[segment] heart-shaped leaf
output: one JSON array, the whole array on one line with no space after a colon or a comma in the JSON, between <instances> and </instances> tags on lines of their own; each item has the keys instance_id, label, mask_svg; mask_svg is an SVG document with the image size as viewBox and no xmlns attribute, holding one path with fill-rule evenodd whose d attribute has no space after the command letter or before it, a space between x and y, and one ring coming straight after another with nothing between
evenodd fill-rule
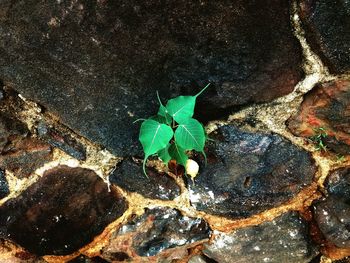
<instances>
[{"instance_id":1,"label":"heart-shaped leaf","mask_svg":"<svg viewBox=\"0 0 350 263\"><path fill-rule=\"evenodd\" d=\"M159 158L167 165L168 163L172 158L170 154L169 153L169 149L171 145L170 142L165 148L157 152Z\"/></svg>"},{"instance_id":2,"label":"heart-shaped leaf","mask_svg":"<svg viewBox=\"0 0 350 263\"><path fill-rule=\"evenodd\" d=\"M147 120L142 123L139 136L139 139L143 147L145 155L143 166L144 173L146 174L145 169L145 162L149 156L156 153L160 150L166 147L169 142L173 136L173 130L168 125L160 123L154 120Z\"/></svg>"},{"instance_id":3,"label":"heart-shaped leaf","mask_svg":"<svg viewBox=\"0 0 350 263\"><path fill-rule=\"evenodd\" d=\"M189 118L179 125L175 132L175 139L178 145L182 148L186 150L195 150L201 152L204 150L205 141L206 139L205 132L201 123L196 120L192 118Z\"/></svg>"},{"instance_id":4,"label":"heart-shaped leaf","mask_svg":"<svg viewBox=\"0 0 350 263\"><path fill-rule=\"evenodd\" d=\"M177 163L181 165L185 166L188 159L188 157L186 154L184 149L182 149L176 142L172 144L171 144L169 148L169 153L172 159L176 160Z\"/></svg>"},{"instance_id":5,"label":"heart-shaped leaf","mask_svg":"<svg viewBox=\"0 0 350 263\"><path fill-rule=\"evenodd\" d=\"M196 100L196 98L211 84L209 84L203 88L199 93L194 96L180 96L169 100L166 105L166 109L167 111L170 115L177 123L181 124L189 118L193 117Z\"/></svg>"},{"instance_id":6,"label":"heart-shaped leaf","mask_svg":"<svg viewBox=\"0 0 350 263\"><path fill-rule=\"evenodd\" d=\"M163 105L160 99L158 91L155 93L157 93L157 97L160 105L160 107L157 114L164 122L161 123L167 123L165 124L171 125L172 121L172 117L171 116L168 112L167 108Z\"/></svg>"}]
</instances>

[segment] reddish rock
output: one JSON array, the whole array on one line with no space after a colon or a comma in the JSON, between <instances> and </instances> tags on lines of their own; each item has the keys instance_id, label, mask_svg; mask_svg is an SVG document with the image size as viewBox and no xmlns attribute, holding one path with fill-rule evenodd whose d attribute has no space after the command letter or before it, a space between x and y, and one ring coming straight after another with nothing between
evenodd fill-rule
<instances>
[{"instance_id":1,"label":"reddish rock","mask_svg":"<svg viewBox=\"0 0 350 263\"><path fill-rule=\"evenodd\" d=\"M121 216L127 208L126 202L116 190L108 191L107 185L91 170L80 168L72 168L65 166L60 166L45 172L44 176L28 188L16 198L8 200L5 204L0 207L0 236L12 240L22 246L29 251L37 255L44 255L48 254L61 255L70 254L93 240L95 236L102 232L107 225Z\"/></svg>"},{"instance_id":2,"label":"reddish rock","mask_svg":"<svg viewBox=\"0 0 350 263\"><path fill-rule=\"evenodd\" d=\"M19 178L27 177L38 168L39 168L52 159L52 154L50 145L45 143L40 140L33 138L26 138L18 141L5 147L5 148L0 156L0 168L11 171Z\"/></svg>"},{"instance_id":3,"label":"reddish rock","mask_svg":"<svg viewBox=\"0 0 350 263\"><path fill-rule=\"evenodd\" d=\"M350 80L345 79L341 79L317 85L313 90L306 94L299 110L297 114L289 119L287 124L292 133L298 136L309 138L320 132L320 127L328 135L321 139L325 145L331 150L339 154L346 155L350 153Z\"/></svg>"}]
</instances>

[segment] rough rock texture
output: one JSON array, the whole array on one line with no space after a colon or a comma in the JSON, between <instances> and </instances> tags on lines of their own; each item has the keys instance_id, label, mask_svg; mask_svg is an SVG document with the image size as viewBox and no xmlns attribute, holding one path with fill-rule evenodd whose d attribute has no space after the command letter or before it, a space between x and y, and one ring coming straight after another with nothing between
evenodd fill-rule
<instances>
[{"instance_id":1,"label":"rough rock texture","mask_svg":"<svg viewBox=\"0 0 350 263\"><path fill-rule=\"evenodd\" d=\"M311 91L305 95L304 100L297 114L288 120L288 127L296 136L311 137L320 132L319 128L325 129L326 137L322 139L323 142L329 150L342 155L346 155L350 153L350 80L346 79L341 79L320 84Z\"/></svg>"},{"instance_id":2,"label":"rough rock texture","mask_svg":"<svg viewBox=\"0 0 350 263\"><path fill-rule=\"evenodd\" d=\"M17 246L11 242L4 240L5 239L0 239L0 262L3 263L46 263L46 261L45 261Z\"/></svg>"},{"instance_id":3,"label":"rough rock texture","mask_svg":"<svg viewBox=\"0 0 350 263\"><path fill-rule=\"evenodd\" d=\"M204 253L218 262L223 263L227 263L238 262L242 263L261 262L309 263L313 257L317 255L317 250L315 246L308 237L308 227L305 221L299 217L298 213L290 212L281 216L270 222L266 222L259 225L240 229L228 234L222 233L218 234L212 243L205 245Z\"/></svg>"},{"instance_id":4,"label":"rough rock texture","mask_svg":"<svg viewBox=\"0 0 350 263\"><path fill-rule=\"evenodd\" d=\"M40 122L37 128L37 132L40 138L48 143L54 147L60 148L62 150L73 157L79 160L86 160L86 150L85 146L78 142L66 131L61 131L52 127L44 122Z\"/></svg>"},{"instance_id":5,"label":"rough rock texture","mask_svg":"<svg viewBox=\"0 0 350 263\"><path fill-rule=\"evenodd\" d=\"M326 64L333 73L343 73L350 70L350 2L347 0L300 0L301 11L301 15L303 23L306 29L306 36L313 49L321 56Z\"/></svg>"},{"instance_id":6,"label":"rough rock texture","mask_svg":"<svg viewBox=\"0 0 350 263\"><path fill-rule=\"evenodd\" d=\"M2 170L0 170L0 199L5 197L9 194L9 190L8 183L5 176L5 172Z\"/></svg>"},{"instance_id":7,"label":"rough rock texture","mask_svg":"<svg viewBox=\"0 0 350 263\"><path fill-rule=\"evenodd\" d=\"M330 175L326 183L326 188L328 192L328 196L315 204L314 209L315 218L320 229L324 236L330 242L341 248L350 248L350 172L350 168L343 168L337 170Z\"/></svg>"},{"instance_id":8,"label":"rough rock texture","mask_svg":"<svg viewBox=\"0 0 350 263\"><path fill-rule=\"evenodd\" d=\"M39 168L52 159L51 150L51 146L37 139L31 138L25 138L11 144L2 151L0 157L0 168L3 169L9 170L15 174L18 178L22 178L28 176L38 168Z\"/></svg>"},{"instance_id":9,"label":"rough rock texture","mask_svg":"<svg viewBox=\"0 0 350 263\"><path fill-rule=\"evenodd\" d=\"M150 198L168 200L173 199L180 194L180 189L173 179L164 173L160 173L153 169L147 169L147 173L148 177L145 176L142 169L142 164L137 164L130 159L125 159L114 171L110 176L110 182L128 191L132 192L136 192L146 197Z\"/></svg>"},{"instance_id":10,"label":"rough rock texture","mask_svg":"<svg viewBox=\"0 0 350 263\"><path fill-rule=\"evenodd\" d=\"M84 256L80 256L76 258L67 262L68 263L108 263L108 261L106 261L103 259L99 257L87 258L89 257Z\"/></svg>"},{"instance_id":11,"label":"rough rock texture","mask_svg":"<svg viewBox=\"0 0 350 263\"><path fill-rule=\"evenodd\" d=\"M181 215L179 211L168 208L154 208L146 211L144 215L134 218L127 224L121 227L112 237L108 246L104 248L102 253L103 257L109 260L120 260L121 255L125 260L134 256L154 256L171 248L178 248L186 254L188 245L194 242L209 238L210 230L208 225L203 219L197 218L189 218Z\"/></svg>"},{"instance_id":12,"label":"rough rock texture","mask_svg":"<svg viewBox=\"0 0 350 263\"><path fill-rule=\"evenodd\" d=\"M216 133L210 135L214 140L207 149L208 163L204 170L195 178L194 184L190 186L191 203L198 209L213 214L221 215L233 218L246 217L276 206L292 198L304 187L311 183L316 170L314 162L309 154L278 135L255 132L249 132L232 125L226 125L219 128Z\"/></svg>"},{"instance_id":13,"label":"rough rock texture","mask_svg":"<svg viewBox=\"0 0 350 263\"><path fill-rule=\"evenodd\" d=\"M187 93L194 94L209 81L214 84L200 99L198 113L202 118L216 118L221 109L253 102L267 101L290 92L302 77L300 45L294 37L290 23L289 1L272 0L236 1L191 1L177 0L170 3L149 0L145 1L108 0L104 1L65 1L39 2L35 0L21 1L2 0L0 6L0 77L4 82L13 84L24 96L37 101L59 116L63 122L91 140L102 144L119 156L139 153L140 147L137 141L137 124L131 129L133 120L150 116L156 112L156 89L164 99Z\"/></svg>"},{"instance_id":14,"label":"rough rock texture","mask_svg":"<svg viewBox=\"0 0 350 263\"><path fill-rule=\"evenodd\" d=\"M18 197L10 200L0 207L0 236L10 239L14 241L36 255L54 254L59 255L71 253L89 242L106 227L106 225L120 216L126 209L127 205L125 201L116 191L108 192L107 185L91 170L80 168L72 168L65 166L60 166L47 171L40 180L28 188Z\"/></svg>"}]
</instances>

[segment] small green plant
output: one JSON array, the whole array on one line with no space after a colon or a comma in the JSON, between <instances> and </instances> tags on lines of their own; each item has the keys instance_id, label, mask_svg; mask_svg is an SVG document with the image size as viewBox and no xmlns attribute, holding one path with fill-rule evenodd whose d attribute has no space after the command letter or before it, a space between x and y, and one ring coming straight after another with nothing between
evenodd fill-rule
<instances>
[{"instance_id":1,"label":"small green plant","mask_svg":"<svg viewBox=\"0 0 350 263\"><path fill-rule=\"evenodd\" d=\"M165 106L162 104L157 91L157 96L160 106L157 115L143 121L140 130L139 139L143 147L144 153L143 170L146 176L145 165L148 158L152 155L157 155L166 164L171 160L175 160L179 164L185 166L188 159L186 152L192 150L194 150L202 153L206 159L204 151L204 147L207 137L203 125L198 121L192 117L194 113L194 109L197 97L205 91L210 84L207 84L200 92L194 96L179 96L168 101Z\"/></svg>"},{"instance_id":2,"label":"small green plant","mask_svg":"<svg viewBox=\"0 0 350 263\"><path fill-rule=\"evenodd\" d=\"M323 127L313 128L314 132L314 135L308 138L314 143L316 151L327 151L327 148L323 141L328 135L325 128Z\"/></svg>"},{"instance_id":3,"label":"small green plant","mask_svg":"<svg viewBox=\"0 0 350 263\"><path fill-rule=\"evenodd\" d=\"M341 163L342 162L346 161L345 160L345 156L340 154L337 154L336 157L336 161Z\"/></svg>"}]
</instances>

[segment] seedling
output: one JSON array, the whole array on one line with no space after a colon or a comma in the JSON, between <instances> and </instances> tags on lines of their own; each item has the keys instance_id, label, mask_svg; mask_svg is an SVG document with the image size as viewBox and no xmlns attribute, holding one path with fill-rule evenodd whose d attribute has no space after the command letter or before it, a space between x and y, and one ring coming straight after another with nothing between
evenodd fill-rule
<instances>
[{"instance_id":1,"label":"seedling","mask_svg":"<svg viewBox=\"0 0 350 263\"><path fill-rule=\"evenodd\" d=\"M323 139L327 137L328 135L325 128L323 127L319 127L314 129L313 129L315 134L308 138L314 143L316 151L327 151L327 147L325 145L323 141Z\"/></svg>"},{"instance_id":2,"label":"seedling","mask_svg":"<svg viewBox=\"0 0 350 263\"><path fill-rule=\"evenodd\" d=\"M204 152L204 147L207 137L203 125L197 120L192 118L197 97L203 93L207 89L210 84L207 84L200 92L194 96L179 96L168 101L165 107L162 102L157 91L157 96L160 106L157 115L151 117L143 121L140 130L139 139L143 147L145 156L143 162L143 170L145 175L147 176L145 166L147 159L152 155L157 155L166 165L171 160L176 160L177 164L185 166L188 159L186 152L192 150L194 150L202 153L206 160L206 156Z\"/></svg>"}]
</instances>

